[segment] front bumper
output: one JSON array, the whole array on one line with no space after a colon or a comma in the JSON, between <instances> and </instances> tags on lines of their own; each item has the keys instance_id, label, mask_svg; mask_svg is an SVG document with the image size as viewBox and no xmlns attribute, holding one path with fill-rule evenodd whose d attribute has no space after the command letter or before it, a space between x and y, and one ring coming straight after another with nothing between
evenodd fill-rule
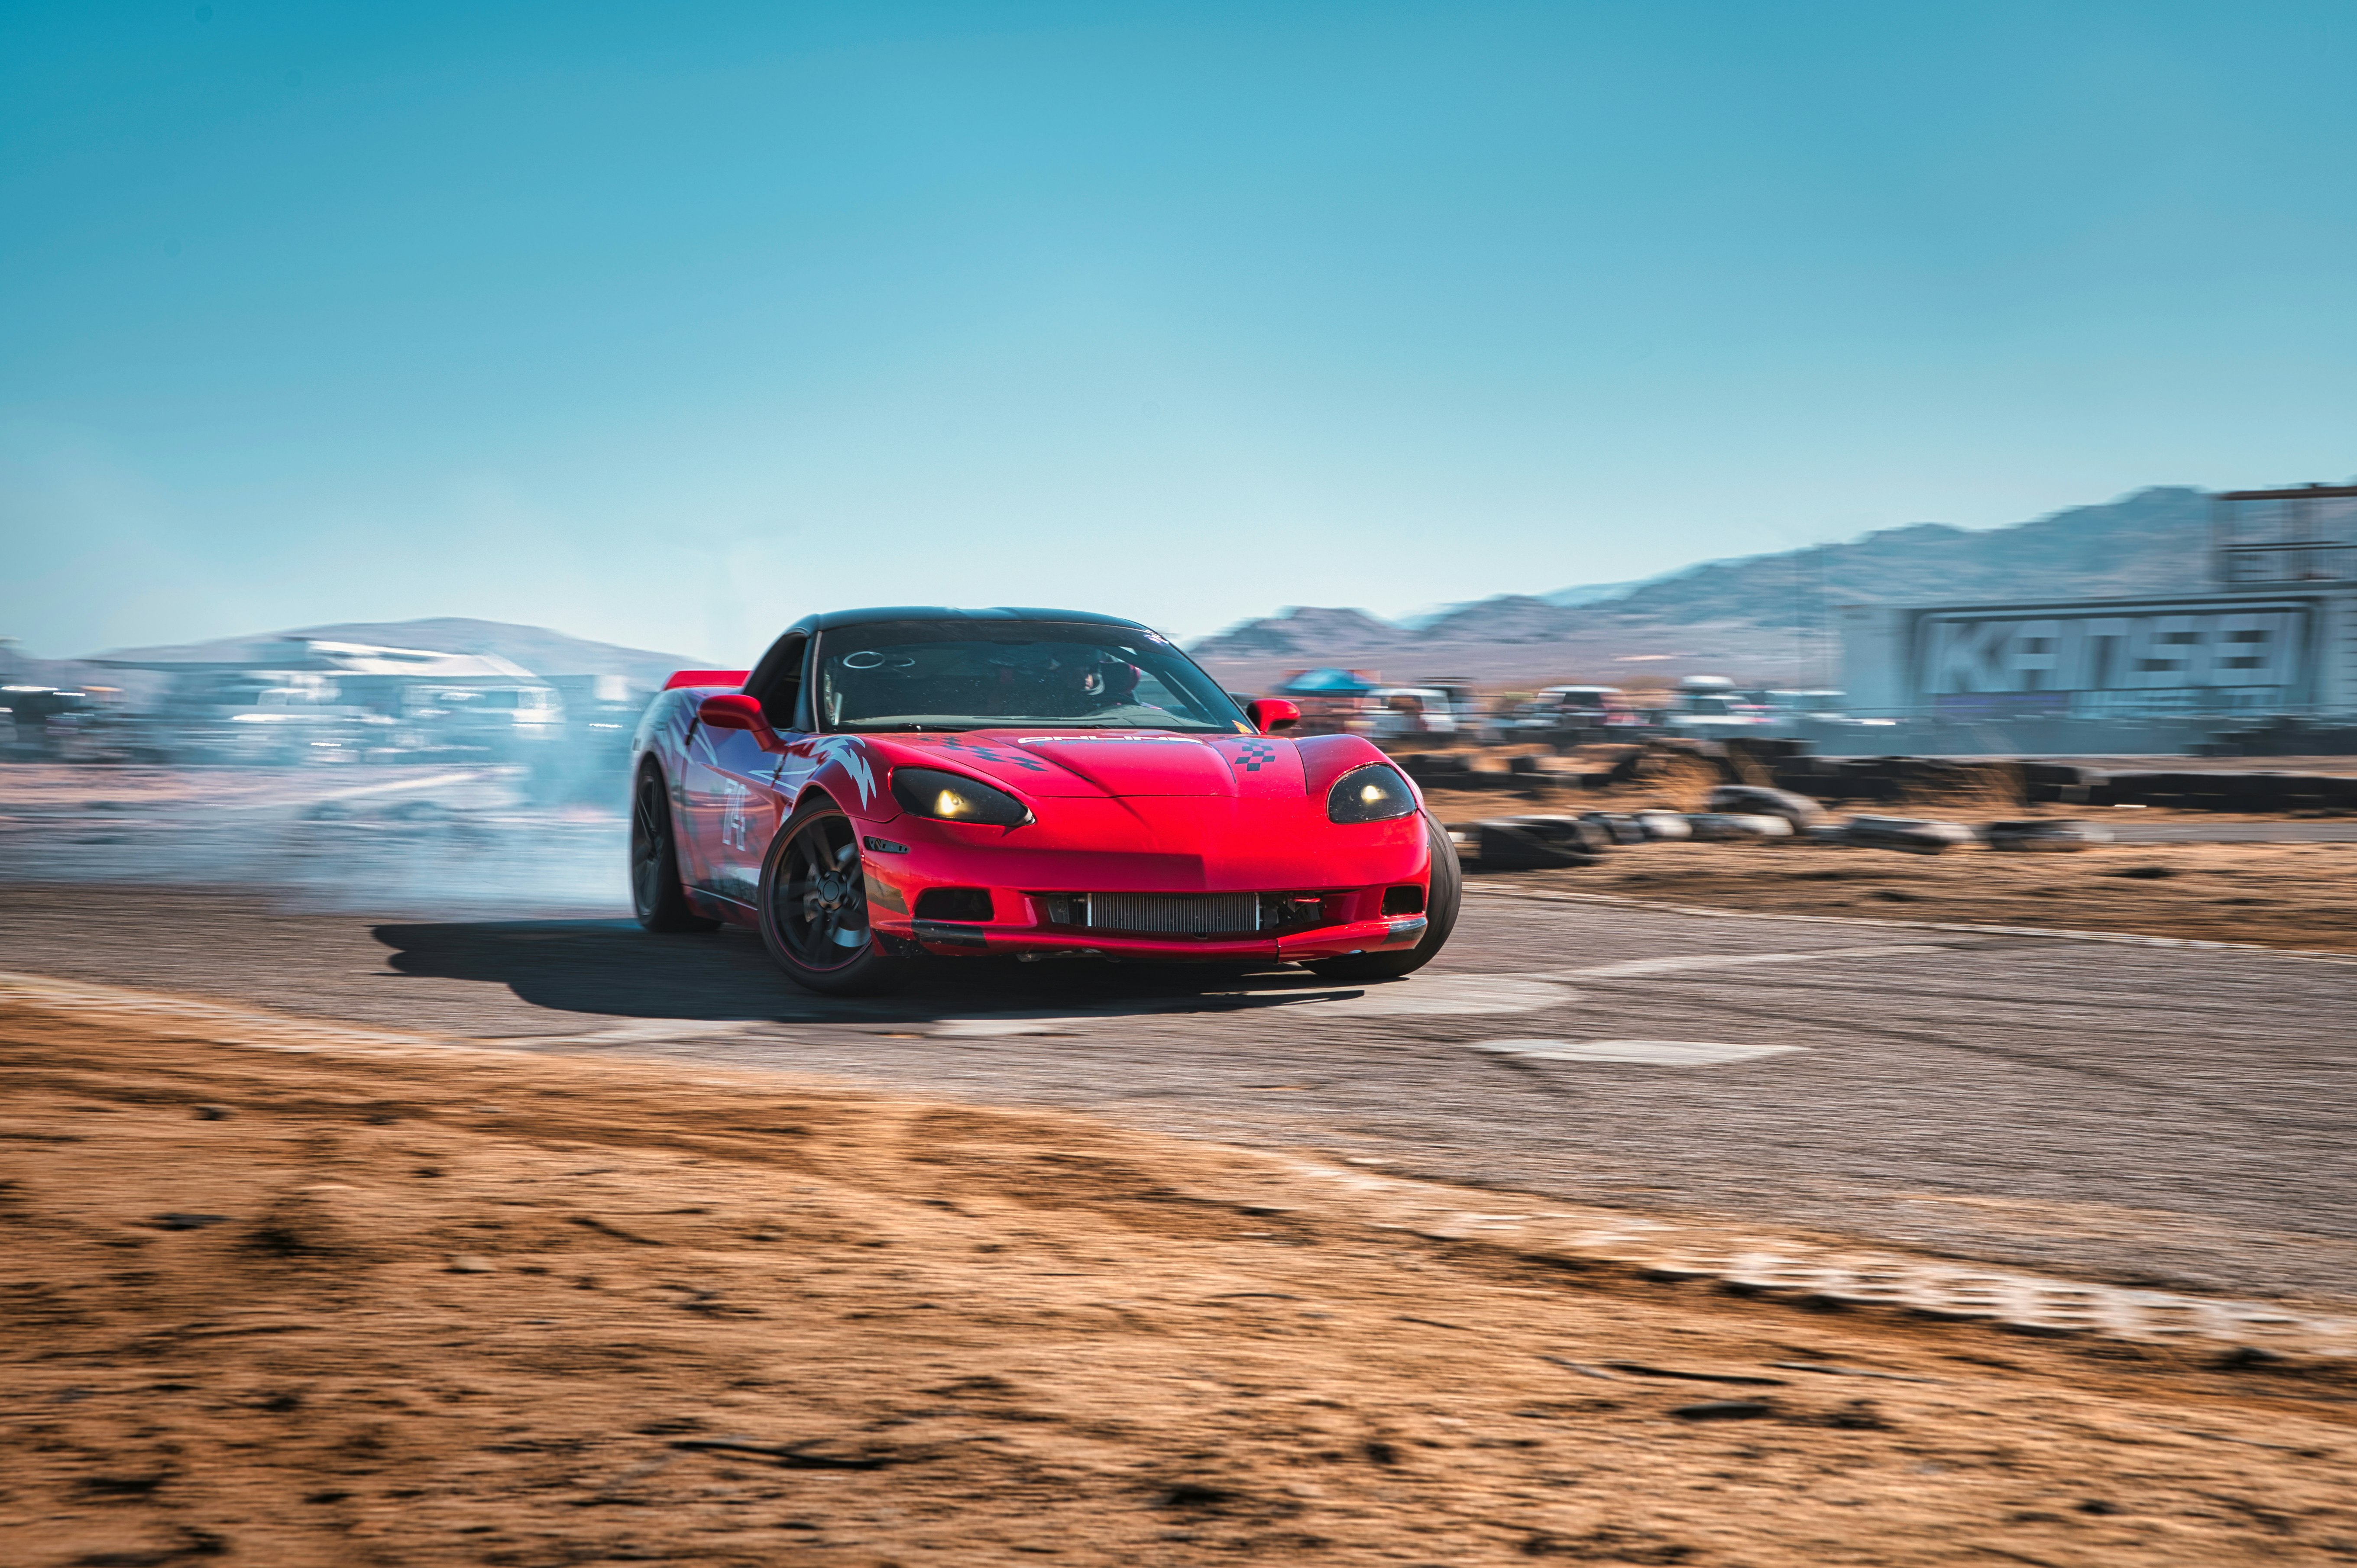
<instances>
[{"instance_id":1,"label":"front bumper","mask_svg":"<svg viewBox=\"0 0 2357 1568\"><path fill-rule=\"evenodd\" d=\"M1200 820L1229 803L1182 800L1128 803L1058 801L1055 820L1012 831L908 816L860 821L869 918L886 947L911 955L1035 957L1084 955L1159 961L1295 961L1414 947L1428 929L1424 913L1384 913L1385 896L1393 887L1414 886L1419 911L1430 875L1430 841L1421 814L1383 823L1340 825L1326 822L1320 801L1278 816L1264 808L1225 819ZM1212 935L1134 933L1073 924L1072 894L1254 894L1295 906L1296 914L1265 929ZM951 887L987 891L991 916L987 921L919 918L926 891ZM1100 821L1064 826L1092 804Z\"/></svg>"},{"instance_id":2,"label":"front bumper","mask_svg":"<svg viewBox=\"0 0 2357 1568\"><path fill-rule=\"evenodd\" d=\"M1297 961L1411 948L1421 940L1428 926L1425 916L1380 917L1380 918L1271 936L1187 938L1130 936L1106 932L1087 933L1004 925L920 920L897 930L879 919L876 930L888 946L912 956L1099 957L1146 961Z\"/></svg>"}]
</instances>

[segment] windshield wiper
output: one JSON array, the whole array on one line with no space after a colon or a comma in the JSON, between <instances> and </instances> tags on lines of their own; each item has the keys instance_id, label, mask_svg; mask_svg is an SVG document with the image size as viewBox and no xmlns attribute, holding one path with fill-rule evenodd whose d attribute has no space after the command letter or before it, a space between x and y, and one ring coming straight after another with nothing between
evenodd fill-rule
<instances>
[{"instance_id":1,"label":"windshield wiper","mask_svg":"<svg viewBox=\"0 0 2357 1568\"><path fill-rule=\"evenodd\" d=\"M932 732L959 733L991 726L981 723L907 722L892 721L851 721L837 726L836 733L922 733Z\"/></svg>"},{"instance_id":2,"label":"windshield wiper","mask_svg":"<svg viewBox=\"0 0 2357 1568\"><path fill-rule=\"evenodd\" d=\"M1197 724L1191 725L1112 723L1093 724L1052 720L1029 722L1041 728L1111 731L1128 730L1143 732L1164 732L1180 734L1224 734L1229 732L1222 728Z\"/></svg>"}]
</instances>

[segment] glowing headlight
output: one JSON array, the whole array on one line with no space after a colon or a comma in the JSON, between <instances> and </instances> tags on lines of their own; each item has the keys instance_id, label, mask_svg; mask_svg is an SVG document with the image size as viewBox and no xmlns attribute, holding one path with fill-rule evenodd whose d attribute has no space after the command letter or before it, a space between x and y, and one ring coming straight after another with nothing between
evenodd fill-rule
<instances>
[{"instance_id":1,"label":"glowing headlight","mask_svg":"<svg viewBox=\"0 0 2357 1568\"><path fill-rule=\"evenodd\" d=\"M946 821L1017 827L1035 820L1028 808L1013 795L965 776L930 768L902 768L893 770L891 791L903 809L917 816Z\"/></svg>"},{"instance_id":2,"label":"glowing headlight","mask_svg":"<svg viewBox=\"0 0 2357 1568\"><path fill-rule=\"evenodd\" d=\"M1343 774L1329 789L1327 805L1329 820L1339 823L1358 823L1394 820L1413 814L1416 809L1415 797L1405 779L1394 768L1383 764L1371 764Z\"/></svg>"}]
</instances>

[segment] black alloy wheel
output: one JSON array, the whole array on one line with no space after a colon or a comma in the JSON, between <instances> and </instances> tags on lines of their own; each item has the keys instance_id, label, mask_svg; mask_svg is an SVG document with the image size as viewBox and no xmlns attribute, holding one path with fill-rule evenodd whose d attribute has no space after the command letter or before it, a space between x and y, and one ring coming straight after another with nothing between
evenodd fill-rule
<instances>
[{"instance_id":1,"label":"black alloy wheel","mask_svg":"<svg viewBox=\"0 0 2357 1568\"><path fill-rule=\"evenodd\" d=\"M711 931L722 922L698 914L689 900L682 881L667 791L661 769L651 765L641 769L633 791L630 851L630 871L635 917L644 929L663 933Z\"/></svg>"},{"instance_id":2,"label":"black alloy wheel","mask_svg":"<svg viewBox=\"0 0 2357 1568\"><path fill-rule=\"evenodd\" d=\"M853 821L830 800L818 796L797 810L780 831L765 860L759 896L760 932L771 956L797 984L831 994L856 994L892 989L905 980L907 961L886 955L871 929L858 832Z\"/></svg>"}]
</instances>

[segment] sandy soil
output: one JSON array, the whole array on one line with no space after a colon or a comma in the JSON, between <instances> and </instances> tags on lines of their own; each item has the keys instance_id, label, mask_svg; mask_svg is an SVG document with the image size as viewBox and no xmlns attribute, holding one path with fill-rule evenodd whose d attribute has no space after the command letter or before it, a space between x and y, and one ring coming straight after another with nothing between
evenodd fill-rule
<instances>
[{"instance_id":1,"label":"sandy soil","mask_svg":"<svg viewBox=\"0 0 2357 1568\"><path fill-rule=\"evenodd\" d=\"M2238 942L2314 950L2357 951L2357 843L2118 845L2078 852L2020 854L1961 848L1935 857L1785 840L1756 844L1654 843L1618 847L1598 865L1576 870L1469 875L1496 886L1632 897L1666 903L1791 914L1830 915L2105 931ZM1600 791L1545 786L1526 793L1435 790L1427 797L1443 820L1457 824L1518 813L1701 810L1719 776L1703 758L1662 758L1660 778ZM1960 797L1906 804L1857 804L1854 810L1975 823L1998 820L2086 820L2102 825L2209 824L2279 822L2284 818L2148 808L2099 810ZM1828 807L1827 819L1840 821L1853 811Z\"/></svg>"},{"instance_id":2,"label":"sandy soil","mask_svg":"<svg viewBox=\"0 0 2357 1568\"><path fill-rule=\"evenodd\" d=\"M1802 845L1661 843L1620 848L1588 868L1470 876L1496 888L1617 895L1665 903L1755 911L2108 931L2357 954L2357 843L2117 845L2067 854L2019 854L1961 848L1938 856Z\"/></svg>"},{"instance_id":3,"label":"sandy soil","mask_svg":"<svg viewBox=\"0 0 2357 1568\"><path fill-rule=\"evenodd\" d=\"M31 1568L178 1563L888 1563L1562 1561L1694 1564L2317 1563L2357 1558L2348 1467L2357 1382L2330 1371L1817 1312L1543 1265L1500 1242L1434 1240L1291 1197L1280 1157L1135 1135L1078 1117L912 1103L775 1078L403 1046L295 1024L250 1045L204 1021L15 1002L0 1013L7 1088L0 1113L1 1360L0 1560Z\"/></svg>"}]
</instances>

